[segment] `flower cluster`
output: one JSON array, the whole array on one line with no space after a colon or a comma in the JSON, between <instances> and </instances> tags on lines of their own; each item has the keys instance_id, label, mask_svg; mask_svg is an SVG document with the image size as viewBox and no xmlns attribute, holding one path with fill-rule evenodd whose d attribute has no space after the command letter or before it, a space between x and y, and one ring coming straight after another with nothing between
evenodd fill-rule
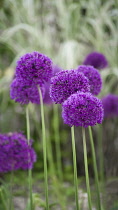
<instances>
[{"instance_id":1,"label":"flower cluster","mask_svg":"<svg viewBox=\"0 0 118 210\"><path fill-rule=\"evenodd\" d=\"M107 67L108 66L108 62L105 56L102 54L98 52L93 52L89 54L88 54L85 59L83 63L85 65L90 65L94 67L95 68L99 69L99 70Z\"/></svg>"},{"instance_id":2,"label":"flower cluster","mask_svg":"<svg viewBox=\"0 0 118 210\"><path fill-rule=\"evenodd\" d=\"M40 102L39 98L38 87L42 88L41 89L42 95L44 98L44 92L45 94L44 87L44 83L48 81L51 78L53 69L52 68L52 62L50 58L49 58L45 55L38 52L31 52L33 53L28 53L22 56L17 62L14 80L13 81L11 85L10 92L11 98L18 102L22 104L27 104L30 102L39 104Z\"/></svg>"},{"instance_id":3,"label":"flower cluster","mask_svg":"<svg viewBox=\"0 0 118 210\"><path fill-rule=\"evenodd\" d=\"M70 126L74 126L72 125L79 126L87 127L89 126L93 126L97 123L102 123L103 117L103 108L101 100L97 98L90 93L76 92L78 93L73 94L66 100L64 102L62 106L62 117L64 121L64 123L69 125Z\"/></svg>"},{"instance_id":4,"label":"flower cluster","mask_svg":"<svg viewBox=\"0 0 118 210\"><path fill-rule=\"evenodd\" d=\"M34 163L36 160L36 154L34 150L31 146L32 146L32 141L31 139L29 144L28 146L28 141L23 134L19 133L9 133L7 134L0 134L0 172L10 172L8 171L23 169L23 170L30 169L32 168Z\"/></svg>"},{"instance_id":5,"label":"flower cluster","mask_svg":"<svg viewBox=\"0 0 118 210\"><path fill-rule=\"evenodd\" d=\"M107 117L114 117L118 116L118 96L117 95L109 94L107 95L103 98L102 99L103 106L104 108L104 116Z\"/></svg>"},{"instance_id":6,"label":"flower cluster","mask_svg":"<svg viewBox=\"0 0 118 210\"><path fill-rule=\"evenodd\" d=\"M79 67L78 65L77 71L80 72L81 72L88 78L90 87L90 92L94 95L98 95L100 92L102 88L102 81L101 76L98 70L91 66L81 65Z\"/></svg>"},{"instance_id":7,"label":"flower cluster","mask_svg":"<svg viewBox=\"0 0 118 210\"><path fill-rule=\"evenodd\" d=\"M90 90L88 79L84 76L84 74L79 72L75 70L64 70L60 72L55 76L51 78L50 95L51 98L53 102L61 104L62 103L72 94L78 91L87 92L91 91Z\"/></svg>"},{"instance_id":8,"label":"flower cluster","mask_svg":"<svg viewBox=\"0 0 118 210\"><path fill-rule=\"evenodd\" d=\"M17 61L16 72L16 77L23 80L31 82L32 80L36 85L40 85L44 84L44 82L49 80L50 77L51 79L52 73L52 62L50 58L49 58L45 55L38 52L31 52L33 53L28 53L24 55Z\"/></svg>"}]
</instances>

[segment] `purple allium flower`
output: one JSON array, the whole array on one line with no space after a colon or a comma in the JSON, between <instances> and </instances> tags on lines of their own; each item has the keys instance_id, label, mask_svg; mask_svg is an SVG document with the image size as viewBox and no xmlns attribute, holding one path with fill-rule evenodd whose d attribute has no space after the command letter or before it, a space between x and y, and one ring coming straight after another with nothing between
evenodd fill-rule
<instances>
[{"instance_id":1,"label":"purple allium flower","mask_svg":"<svg viewBox=\"0 0 118 210\"><path fill-rule=\"evenodd\" d=\"M81 72L89 79L90 91L93 95L98 95L100 92L102 88L102 81L101 76L98 70L91 66L81 65L79 65L77 71L80 72Z\"/></svg>"},{"instance_id":2,"label":"purple allium flower","mask_svg":"<svg viewBox=\"0 0 118 210\"><path fill-rule=\"evenodd\" d=\"M44 103L49 105L53 103L49 93L50 86L51 80L50 78L49 82L46 82L44 86L45 86L45 95L43 101ZM53 76L54 76L62 70L61 68L56 65L53 65Z\"/></svg>"},{"instance_id":3,"label":"purple allium flower","mask_svg":"<svg viewBox=\"0 0 118 210\"><path fill-rule=\"evenodd\" d=\"M70 126L74 126L72 125L79 126L87 127L89 126L93 126L97 123L101 124L103 119L103 108L102 101L94 96L90 93L76 92L78 93L72 94L67 100L66 99L62 105L62 117L64 121L64 123L69 125Z\"/></svg>"},{"instance_id":4,"label":"purple allium flower","mask_svg":"<svg viewBox=\"0 0 118 210\"><path fill-rule=\"evenodd\" d=\"M28 53L22 56L17 62L16 71L15 76L19 79L21 79L25 81L31 81L35 84L37 85L38 83L41 87L42 84L50 79L52 75L52 62L50 58L49 58L45 55L38 52L31 52L33 53Z\"/></svg>"},{"instance_id":5,"label":"purple allium flower","mask_svg":"<svg viewBox=\"0 0 118 210\"><path fill-rule=\"evenodd\" d=\"M51 78L50 95L51 98L53 102L61 104L62 103L72 94L78 91L87 92L91 91L90 90L90 87L88 81L88 80L84 75L84 74L77 72L79 71L73 70L64 70L66 71L62 71L57 74L56 75L56 76Z\"/></svg>"},{"instance_id":6,"label":"purple allium flower","mask_svg":"<svg viewBox=\"0 0 118 210\"><path fill-rule=\"evenodd\" d=\"M30 84L26 80L26 82L21 80L17 80L16 77L12 82L10 89L10 95L11 99L15 100L15 102L19 102L21 104L28 104L29 102L38 104L40 103L40 99L39 94L38 87L32 83ZM39 88L41 88L42 96L43 97L44 97L45 91L45 89L43 85L42 87Z\"/></svg>"},{"instance_id":7,"label":"purple allium flower","mask_svg":"<svg viewBox=\"0 0 118 210\"><path fill-rule=\"evenodd\" d=\"M7 134L0 134L0 172L10 172L8 171L23 169L23 170L30 169L32 168L34 163L36 160L36 154L33 148L32 147L32 140L30 140L30 144L28 146L28 141L23 134L19 133L9 133Z\"/></svg>"},{"instance_id":8,"label":"purple allium flower","mask_svg":"<svg viewBox=\"0 0 118 210\"><path fill-rule=\"evenodd\" d=\"M102 98L102 100L104 111L104 117L117 117L118 115L118 96L113 94L110 94L106 95L106 96Z\"/></svg>"},{"instance_id":9,"label":"purple allium flower","mask_svg":"<svg viewBox=\"0 0 118 210\"><path fill-rule=\"evenodd\" d=\"M108 66L108 62L105 56L102 54L98 52L91 52L93 53L88 54L85 59L83 63L85 65L90 65L94 67L94 68L101 69L106 68Z\"/></svg>"}]
</instances>

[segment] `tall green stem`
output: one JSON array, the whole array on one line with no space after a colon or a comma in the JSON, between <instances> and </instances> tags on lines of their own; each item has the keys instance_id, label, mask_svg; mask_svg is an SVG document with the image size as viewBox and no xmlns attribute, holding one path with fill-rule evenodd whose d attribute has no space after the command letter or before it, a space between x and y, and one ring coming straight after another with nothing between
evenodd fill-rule
<instances>
[{"instance_id":1,"label":"tall green stem","mask_svg":"<svg viewBox=\"0 0 118 210\"><path fill-rule=\"evenodd\" d=\"M10 184L10 193L9 206L9 210L12 210L13 206L13 170L11 171Z\"/></svg>"},{"instance_id":2,"label":"tall green stem","mask_svg":"<svg viewBox=\"0 0 118 210\"><path fill-rule=\"evenodd\" d=\"M28 176L29 186L29 190L30 204L30 210L33 210L33 206L32 191L32 171L30 168L28 171ZM26 111L26 121L27 133L28 145L30 145L30 127L29 112L29 108L27 104ZM28 158L30 158L29 156Z\"/></svg>"},{"instance_id":3,"label":"tall green stem","mask_svg":"<svg viewBox=\"0 0 118 210\"><path fill-rule=\"evenodd\" d=\"M7 206L8 203L6 201L6 197L5 199L2 191L2 189L0 190L1 198L4 208L4 210L8 210L8 204Z\"/></svg>"},{"instance_id":4,"label":"tall green stem","mask_svg":"<svg viewBox=\"0 0 118 210\"><path fill-rule=\"evenodd\" d=\"M89 129L90 141L92 153L93 164L94 170L95 179L96 189L97 195L98 209L101 210L102 210L102 207L100 197L100 191L99 186L98 173L96 161L95 151L93 138L92 133L91 127L89 125Z\"/></svg>"},{"instance_id":5,"label":"tall green stem","mask_svg":"<svg viewBox=\"0 0 118 210\"><path fill-rule=\"evenodd\" d=\"M55 136L56 150L57 165L57 167L58 175L60 180L62 181L63 179L62 167L61 158L61 153L60 144L60 140L59 135L60 137L59 132L59 124L58 109L58 105L55 105L53 106L54 110L54 132Z\"/></svg>"},{"instance_id":6,"label":"tall green stem","mask_svg":"<svg viewBox=\"0 0 118 210\"><path fill-rule=\"evenodd\" d=\"M99 158L99 164L100 176L100 180L102 184L102 188L104 184L104 161L103 150L102 135L102 125L98 125L98 142L97 140L98 146L98 150L99 154L98 152Z\"/></svg>"},{"instance_id":7,"label":"tall green stem","mask_svg":"<svg viewBox=\"0 0 118 210\"><path fill-rule=\"evenodd\" d=\"M47 148L48 158L50 170L50 174L52 177L52 178L56 175L54 163L53 157L52 153L53 155L52 149L51 140L48 132L48 137L47 141L48 139L47 144L48 147Z\"/></svg>"},{"instance_id":8,"label":"tall green stem","mask_svg":"<svg viewBox=\"0 0 118 210\"><path fill-rule=\"evenodd\" d=\"M48 193L48 181L47 166L47 151L46 147L47 149L46 142L46 135L45 126L44 111L43 103L42 94L40 88L41 87L38 87L40 99L41 111L41 116L42 126L42 130L43 146L43 150L44 166L44 176L45 188L46 204L46 210L49 210L49 206Z\"/></svg>"},{"instance_id":9,"label":"tall green stem","mask_svg":"<svg viewBox=\"0 0 118 210\"><path fill-rule=\"evenodd\" d=\"M87 190L88 198L89 210L92 210L92 206L91 195L90 187L89 178L88 166L87 153L86 141L85 132L85 128L82 127L83 142L84 155L84 159L85 171L86 182Z\"/></svg>"},{"instance_id":10,"label":"tall green stem","mask_svg":"<svg viewBox=\"0 0 118 210\"><path fill-rule=\"evenodd\" d=\"M73 159L74 174L74 180L75 194L76 208L76 210L77 210L81 209L79 208L78 195L78 185L77 174L77 170L76 155L75 142L74 127L75 126L71 127L71 131L72 143Z\"/></svg>"}]
</instances>

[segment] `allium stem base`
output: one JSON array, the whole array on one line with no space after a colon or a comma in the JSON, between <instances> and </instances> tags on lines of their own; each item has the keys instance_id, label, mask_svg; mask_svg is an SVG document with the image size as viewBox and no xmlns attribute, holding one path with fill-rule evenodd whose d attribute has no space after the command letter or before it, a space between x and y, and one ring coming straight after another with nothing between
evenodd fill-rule
<instances>
[{"instance_id":1,"label":"allium stem base","mask_svg":"<svg viewBox=\"0 0 118 210\"><path fill-rule=\"evenodd\" d=\"M88 166L87 153L86 141L85 132L85 128L82 127L83 142L84 155L84 159L85 171L86 183L88 198L89 210L92 210L92 206L91 195L90 187L89 178Z\"/></svg>"},{"instance_id":2,"label":"allium stem base","mask_svg":"<svg viewBox=\"0 0 118 210\"><path fill-rule=\"evenodd\" d=\"M49 210L49 206L48 191L48 181L47 166L47 151L46 147L47 149L46 142L46 137L45 126L44 111L43 103L42 94L40 88L41 87L38 87L40 99L41 111L41 116L42 126L42 130L43 146L43 150L44 166L44 176L45 188L46 204L46 210Z\"/></svg>"},{"instance_id":3,"label":"allium stem base","mask_svg":"<svg viewBox=\"0 0 118 210\"><path fill-rule=\"evenodd\" d=\"M78 199L78 186L77 173L77 169L76 156L75 141L74 131L74 127L75 126L71 127L71 131L72 141L72 146L73 156L73 160L74 174L74 180L75 194L76 208L76 210L80 210Z\"/></svg>"}]
</instances>

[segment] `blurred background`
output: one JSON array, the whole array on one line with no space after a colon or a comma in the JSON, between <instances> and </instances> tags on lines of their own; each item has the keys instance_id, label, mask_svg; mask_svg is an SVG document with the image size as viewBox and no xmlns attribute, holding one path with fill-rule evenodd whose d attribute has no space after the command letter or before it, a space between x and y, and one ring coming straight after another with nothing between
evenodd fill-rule
<instances>
[{"instance_id":1,"label":"blurred background","mask_svg":"<svg viewBox=\"0 0 118 210\"><path fill-rule=\"evenodd\" d=\"M45 54L51 58L60 68L65 69L77 68L78 65L81 65L87 54L93 51L97 51L103 53L106 57L109 63L108 67L100 72L103 80L103 87L102 91L98 97L101 98L107 94L112 93L118 95L118 0L95 0L97 1L89 0L24 0L17 1L13 0L0 0L0 133L17 131L26 134L25 113L25 108L22 106L10 100L9 89L14 73L16 62L19 57L27 52L38 51ZM108 199L110 200L111 210L118 203L117 199L118 193L118 183L117 179L118 173L118 120L117 117L113 119L105 119L103 123L102 132L104 163L104 171L107 182L106 181L106 186L108 193ZM59 107L59 126L61 145L61 156L63 171L63 176L66 181L70 181L73 177L72 166L72 159L71 142L70 129L63 122L61 118L61 107ZM38 161L35 165L34 170L35 174L40 170L40 176L43 177L43 165L42 144L39 145L41 128L40 117L40 107L38 106L30 105L31 134L38 157ZM54 112L53 105L45 105L47 128L47 135L51 141L53 151L55 151L55 146L54 125L56 120L53 116ZM81 132L81 128L75 128L76 138L77 157L78 171L78 176L80 176L80 182L84 177L84 169L83 154ZM93 130L96 149L96 153L99 167L99 159L98 142L97 140L101 134L99 129L96 125ZM93 171L92 167L90 146L88 141L89 172L92 180L93 178ZM55 159L55 152L52 153Z\"/></svg>"}]
</instances>

